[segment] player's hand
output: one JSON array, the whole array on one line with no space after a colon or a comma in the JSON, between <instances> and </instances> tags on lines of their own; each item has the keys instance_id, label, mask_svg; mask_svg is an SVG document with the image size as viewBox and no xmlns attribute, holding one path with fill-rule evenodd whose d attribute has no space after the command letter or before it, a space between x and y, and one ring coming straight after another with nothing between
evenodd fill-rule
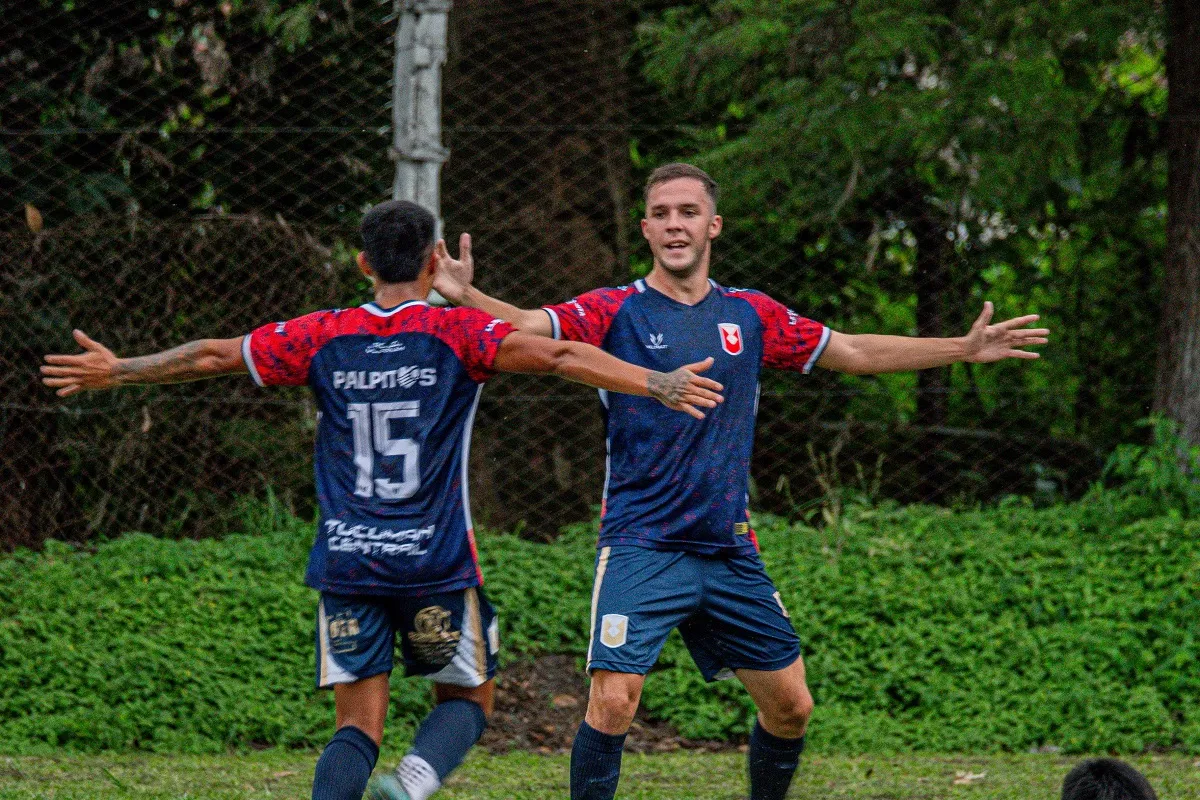
<instances>
[{"instance_id":1,"label":"player's hand","mask_svg":"<svg viewBox=\"0 0 1200 800\"><path fill-rule=\"evenodd\" d=\"M715 408L717 404L723 402L723 397L720 393L723 389L722 384L697 374L710 368L715 361L711 356L703 361L681 367L669 373L651 372L647 382L650 395L669 408L687 413L698 419L704 419L704 415L700 408Z\"/></svg>"},{"instance_id":2,"label":"player's hand","mask_svg":"<svg viewBox=\"0 0 1200 800\"><path fill-rule=\"evenodd\" d=\"M1037 359L1040 354L1021 348L1048 343L1049 330L1044 328L1031 328L1025 327L1039 320L1039 315L1025 315L994 324L989 324L994 312L993 303L985 302L983 310L964 339L965 353L964 361L975 363L990 363L1008 358Z\"/></svg>"},{"instance_id":3,"label":"player's hand","mask_svg":"<svg viewBox=\"0 0 1200 800\"><path fill-rule=\"evenodd\" d=\"M117 385L116 370L119 360L107 347L91 339L77 328L72 332L76 341L84 350L83 354L71 355L45 355L46 364L40 367L43 385L56 389L57 396L66 397L84 390L108 389Z\"/></svg>"},{"instance_id":4,"label":"player's hand","mask_svg":"<svg viewBox=\"0 0 1200 800\"><path fill-rule=\"evenodd\" d=\"M444 239L440 239L435 246L437 266L434 276L433 288L444 297L454 303L461 304L464 292L470 287L473 279L473 261L471 249L471 236L467 233L462 233L459 242L459 258L455 259L451 257Z\"/></svg>"}]
</instances>

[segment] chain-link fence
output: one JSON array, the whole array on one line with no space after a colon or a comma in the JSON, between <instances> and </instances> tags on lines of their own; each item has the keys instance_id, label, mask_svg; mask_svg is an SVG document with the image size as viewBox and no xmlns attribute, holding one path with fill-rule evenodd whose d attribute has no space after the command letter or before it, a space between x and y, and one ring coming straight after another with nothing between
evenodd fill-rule
<instances>
[{"instance_id":1,"label":"chain-link fence","mask_svg":"<svg viewBox=\"0 0 1200 800\"><path fill-rule=\"evenodd\" d=\"M212 533L237 528L239 503L271 493L302 512L310 507L313 410L304 391L257 390L247 379L133 389L60 401L37 383L41 354L69 350L74 326L127 355L158 350L195 338L236 336L261 323L367 299L352 262L361 210L387 196L392 180L388 104L395 22L388 6L342 0L189 2L55 2L5 3L0 65L10 79L0 102L0 195L7 197L8 221L0 235L0 540L9 546L129 531ZM653 117L659 100L640 79L634 47L639 8L600 0L458 0L452 10L443 107L449 159L442 173L447 238L473 233L480 288L522 306L556 302L595 286L624 283L646 266L636 221L647 152L678 156L681 127ZM754 474L757 507L795 515L851 493L870 499L975 503L1011 493L1049 498L1076 494L1096 478L1106 449L1126 434L1151 394L1153 329L1136 319L1098 322L1097 278L1049 271L1038 286L1001 286L1012 314L1054 291L1077 302L1052 314L1054 323L1083 332L1070 339L1072 363L1085 364L1093 346L1110 349L1093 371L1045 371L1018 364L875 379L770 374L764 382ZM714 276L724 284L757 287L840 329L902 333L931 318L944 336L966 330L983 298L980 261L947 243L917 243L899 219L877 235L867 284L851 286L815 243L773 244L733 224L717 244ZM485 390L472 451L472 499L479 522L548 539L565 523L589 518L603 484L603 438L595 393L560 381L503 375ZM888 247L937 252L940 266L887 266ZM1147 281L1122 289L1153 307L1157 288Z\"/></svg>"}]
</instances>

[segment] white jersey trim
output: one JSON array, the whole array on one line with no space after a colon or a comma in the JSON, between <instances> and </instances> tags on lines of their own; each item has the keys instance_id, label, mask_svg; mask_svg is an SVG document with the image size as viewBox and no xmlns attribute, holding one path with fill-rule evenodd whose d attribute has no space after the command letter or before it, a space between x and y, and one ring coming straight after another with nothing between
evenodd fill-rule
<instances>
[{"instance_id":1,"label":"white jersey trim","mask_svg":"<svg viewBox=\"0 0 1200 800\"><path fill-rule=\"evenodd\" d=\"M635 289L640 293L643 293L648 289L643 279L639 279L634 282Z\"/></svg>"},{"instance_id":2,"label":"white jersey trim","mask_svg":"<svg viewBox=\"0 0 1200 800\"><path fill-rule=\"evenodd\" d=\"M823 326L822 334L819 342L808 360L805 364L802 371L805 374L809 374L823 353L829 341L831 335L831 331L828 327Z\"/></svg>"},{"instance_id":3,"label":"white jersey trim","mask_svg":"<svg viewBox=\"0 0 1200 800\"><path fill-rule=\"evenodd\" d=\"M480 400L483 388L481 383L477 389L476 394L464 427L462 452L461 457L461 477L463 510L466 527L468 531L473 531L473 521L471 516L468 477L468 469L471 440L476 413Z\"/></svg>"},{"instance_id":4,"label":"white jersey trim","mask_svg":"<svg viewBox=\"0 0 1200 800\"><path fill-rule=\"evenodd\" d=\"M261 387L265 385L262 380L260 375L253 360L250 347L251 334L246 334L243 338L241 347L243 359L254 382Z\"/></svg>"},{"instance_id":5,"label":"white jersey trim","mask_svg":"<svg viewBox=\"0 0 1200 800\"><path fill-rule=\"evenodd\" d=\"M380 317L389 317L404 309L415 305L419 305L428 307L429 303L424 300L411 300L389 309L383 309L377 303L373 302L365 304L361 307L373 315Z\"/></svg>"},{"instance_id":6,"label":"white jersey trim","mask_svg":"<svg viewBox=\"0 0 1200 800\"><path fill-rule=\"evenodd\" d=\"M556 311L544 306L542 310L546 312L550 319L552 330L552 338L556 340L562 339L561 323L558 315Z\"/></svg>"}]
</instances>

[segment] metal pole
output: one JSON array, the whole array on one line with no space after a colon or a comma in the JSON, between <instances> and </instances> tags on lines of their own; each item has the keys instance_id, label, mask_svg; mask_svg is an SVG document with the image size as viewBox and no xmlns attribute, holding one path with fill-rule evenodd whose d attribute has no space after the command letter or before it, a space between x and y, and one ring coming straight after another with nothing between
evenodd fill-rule
<instances>
[{"instance_id":1,"label":"metal pole","mask_svg":"<svg viewBox=\"0 0 1200 800\"><path fill-rule=\"evenodd\" d=\"M399 20L395 43L392 114L393 140L390 155L397 162L392 198L412 201L430 210L437 219L437 235L441 236L442 224L440 205L440 169L450 153L441 143L441 69L446 59L447 19L453 0L394 0L394 8Z\"/></svg>"}]
</instances>

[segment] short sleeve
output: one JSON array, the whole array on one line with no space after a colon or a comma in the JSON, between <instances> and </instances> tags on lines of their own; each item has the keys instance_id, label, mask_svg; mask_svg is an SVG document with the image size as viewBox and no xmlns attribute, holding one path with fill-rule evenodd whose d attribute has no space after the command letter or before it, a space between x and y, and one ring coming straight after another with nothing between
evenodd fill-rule
<instances>
[{"instance_id":1,"label":"short sleeve","mask_svg":"<svg viewBox=\"0 0 1200 800\"><path fill-rule=\"evenodd\" d=\"M336 311L320 311L287 321L263 325L244 337L242 345L243 357L253 380L260 386L298 386L307 384L309 367L315 354L332 337Z\"/></svg>"},{"instance_id":2,"label":"short sleeve","mask_svg":"<svg viewBox=\"0 0 1200 800\"><path fill-rule=\"evenodd\" d=\"M470 378L478 383L483 383L495 375L494 363L501 343L505 337L516 330L512 325L476 309L463 307L446 310L442 328L442 338L454 351L463 363Z\"/></svg>"},{"instance_id":3,"label":"short sleeve","mask_svg":"<svg viewBox=\"0 0 1200 800\"><path fill-rule=\"evenodd\" d=\"M590 291L564 303L542 307L551 318L554 338L587 343L597 347L601 346L613 319L630 292L628 288L606 288Z\"/></svg>"},{"instance_id":4,"label":"short sleeve","mask_svg":"<svg viewBox=\"0 0 1200 800\"><path fill-rule=\"evenodd\" d=\"M821 323L806 318L766 295L755 291L747 291L741 294L754 308L763 325L763 365L769 367L797 371L807 374L812 370L827 345L830 335L830 329Z\"/></svg>"}]
</instances>

